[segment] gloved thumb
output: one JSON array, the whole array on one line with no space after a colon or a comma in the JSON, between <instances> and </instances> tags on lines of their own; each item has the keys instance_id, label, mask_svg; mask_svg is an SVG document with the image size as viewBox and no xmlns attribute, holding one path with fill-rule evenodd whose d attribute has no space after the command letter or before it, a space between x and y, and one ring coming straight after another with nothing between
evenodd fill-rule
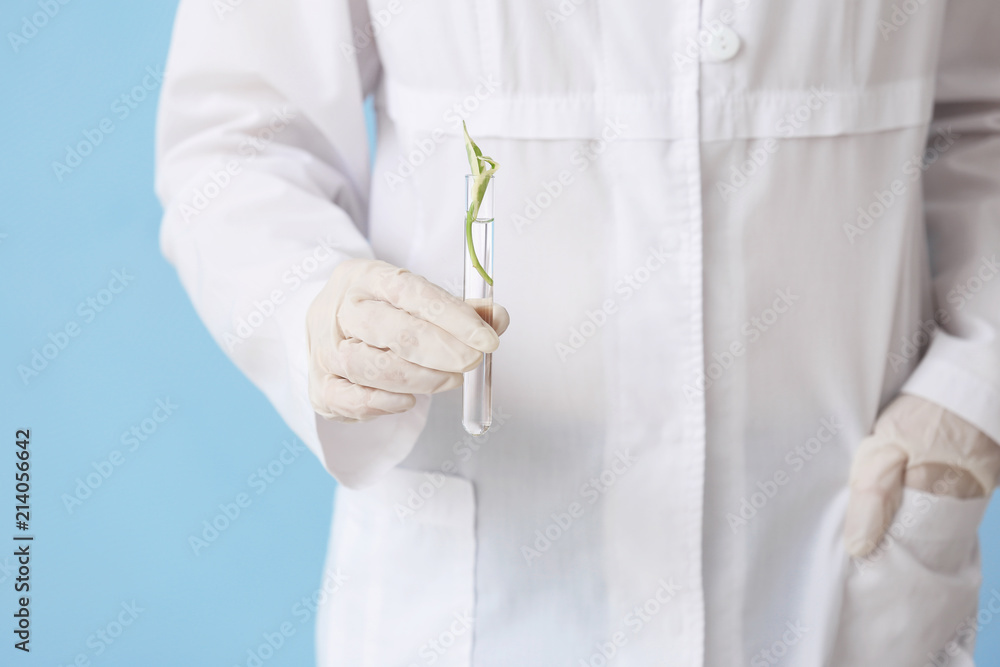
<instances>
[{"instance_id":1,"label":"gloved thumb","mask_svg":"<svg viewBox=\"0 0 1000 667\"><path fill-rule=\"evenodd\" d=\"M844 541L847 552L856 557L866 556L874 550L891 522L901 503L905 473L908 457L905 450L893 440L880 433L876 433L863 439L855 455L851 471L850 494L844 529Z\"/></svg>"}]
</instances>

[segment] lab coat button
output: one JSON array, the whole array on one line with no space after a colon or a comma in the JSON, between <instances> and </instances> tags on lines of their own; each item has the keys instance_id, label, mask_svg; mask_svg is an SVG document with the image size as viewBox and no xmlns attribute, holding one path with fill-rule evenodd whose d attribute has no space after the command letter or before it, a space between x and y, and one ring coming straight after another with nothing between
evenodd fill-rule
<instances>
[{"instance_id":1,"label":"lab coat button","mask_svg":"<svg viewBox=\"0 0 1000 667\"><path fill-rule=\"evenodd\" d=\"M729 27L724 26L709 31L707 41L702 52L704 61L711 62L721 62L726 61L734 57L740 48L741 41L738 35Z\"/></svg>"}]
</instances>

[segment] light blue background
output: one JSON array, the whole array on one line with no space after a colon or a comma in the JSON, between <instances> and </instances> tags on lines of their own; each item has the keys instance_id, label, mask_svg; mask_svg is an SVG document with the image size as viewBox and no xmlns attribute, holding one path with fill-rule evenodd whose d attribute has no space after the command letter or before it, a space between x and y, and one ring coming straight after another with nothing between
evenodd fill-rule
<instances>
[{"instance_id":1,"label":"light blue background","mask_svg":"<svg viewBox=\"0 0 1000 667\"><path fill-rule=\"evenodd\" d=\"M112 109L115 100L141 83L147 67L163 67L176 0L71 0L16 53L5 35L21 29L22 17L39 11L35 0L4 0L0 15L0 81L2 85L0 171L0 266L3 321L0 373L0 545L10 545L15 429L31 428L33 456L32 654L25 656L11 648L12 558L0 563L0 664L68 665L81 653L100 666L175 665L245 666L248 653L287 620L296 633L265 665L302 666L313 663L313 623L291 613L294 604L318 588L328 531L334 483L310 453L303 454L258 495L248 484L250 475L276 458L284 440L294 437L262 397L230 363L205 332L156 244L161 209L152 191L155 92L122 120ZM240 492L248 492L253 503L197 557L187 541ZM82 330L37 377L24 384L15 369L73 320ZM1000 511L994 501L982 529L985 570L984 599L1000 587ZM60 183L51 165L106 117L115 130ZM81 505L68 512L62 498L117 449L125 460ZM168 399L180 407L133 453L121 443L121 434L152 415L157 399ZM76 308L107 285L114 270L125 269L135 280L89 323ZM100 656L91 638L133 600L143 612ZM984 667L1000 663L1000 618L981 632L978 653Z\"/></svg>"}]
</instances>

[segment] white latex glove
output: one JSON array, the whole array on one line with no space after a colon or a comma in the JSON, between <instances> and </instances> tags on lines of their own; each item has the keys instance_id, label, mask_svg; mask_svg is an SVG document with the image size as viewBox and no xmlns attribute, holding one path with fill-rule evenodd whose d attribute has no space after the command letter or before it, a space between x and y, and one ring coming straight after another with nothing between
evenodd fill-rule
<instances>
[{"instance_id":1,"label":"white latex glove","mask_svg":"<svg viewBox=\"0 0 1000 667\"><path fill-rule=\"evenodd\" d=\"M850 497L845 524L844 538L847 551L857 557L866 556L878 545L900 505L904 486L935 494L964 498L982 497L993 491L1000 473L1000 446L963 419L934 403L916 396L901 394L878 416L873 433L862 441L854 457L850 477Z\"/></svg>"},{"instance_id":2,"label":"white latex glove","mask_svg":"<svg viewBox=\"0 0 1000 667\"><path fill-rule=\"evenodd\" d=\"M351 259L339 264L308 309L307 330L309 357L309 394L313 409L324 418L344 422L353 422L405 411L415 406L415 394L431 394L461 386L464 373L478 366L484 353L498 349L499 337L510 320L504 307L494 304L491 323L487 323L471 305L418 275L379 260Z\"/></svg>"}]
</instances>

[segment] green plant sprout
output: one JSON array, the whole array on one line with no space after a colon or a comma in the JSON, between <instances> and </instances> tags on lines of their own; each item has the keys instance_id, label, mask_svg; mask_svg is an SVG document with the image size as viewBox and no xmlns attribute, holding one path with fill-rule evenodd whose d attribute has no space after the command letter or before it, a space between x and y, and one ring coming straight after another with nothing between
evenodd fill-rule
<instances>
[{"instance_id":1,"label":"green plant sprout","mask_svg":"<svg viewBox=\"0 0 1000 667\"><path fill-rule=\"evenodd\" d=\"M491 177L499 166L492 158L483 155L481 151L469 135L465 122L463 120L463 127L466 149L473 177L473 197L466 217L465 232L468 251L473 265L486 282L492 287L493 281L483 268L475 252L472 235L472 224L477 216Z\"/></svg>"}]
</instances>

